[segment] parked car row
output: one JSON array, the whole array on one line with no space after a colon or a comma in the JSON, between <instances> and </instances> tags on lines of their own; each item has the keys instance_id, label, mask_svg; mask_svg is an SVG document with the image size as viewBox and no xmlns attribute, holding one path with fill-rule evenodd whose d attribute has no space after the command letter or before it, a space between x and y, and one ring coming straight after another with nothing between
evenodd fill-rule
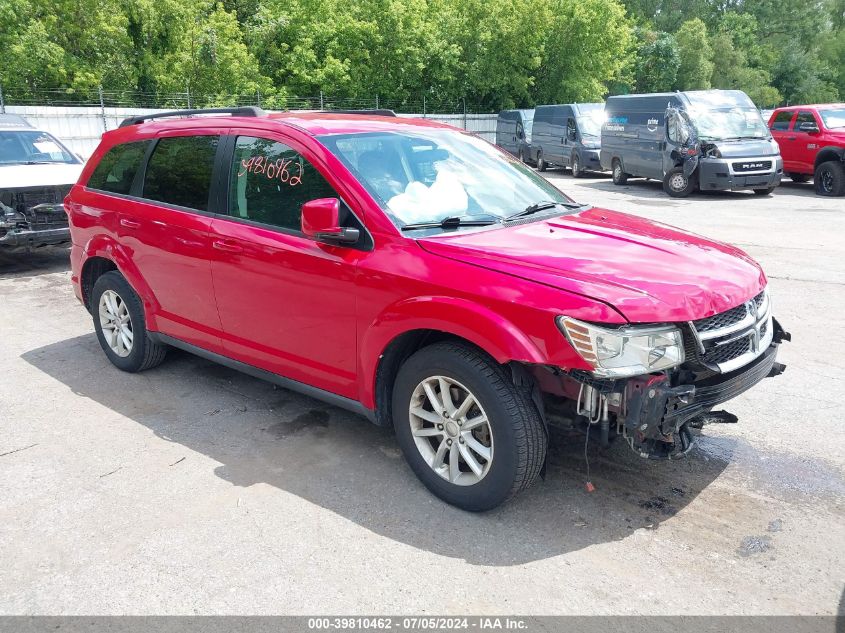
<instances>
[{"instance_id":1,"label":"parked car row","mask_svg":"<svg viewBox=\"0 0 845 633\"><path fill-rule=\"evenodd\" d=\"M589 171L611 171L614 184L625 184L630 177L661 180L667 195L684 198L697 190L750 190L766 196L779 185L784 174L799 183L813 179L817 195L845 196L845 104L783 107L770 111L768 126L746 93L736 90L705 90L609 97L605 103L542 105L532 110L502 111L497 124L497 144L543 172L550 167L569 168L575 178ZM533 122L533 134L507 138L505 121L511 118Z\"/></svg>"}]
</instances>

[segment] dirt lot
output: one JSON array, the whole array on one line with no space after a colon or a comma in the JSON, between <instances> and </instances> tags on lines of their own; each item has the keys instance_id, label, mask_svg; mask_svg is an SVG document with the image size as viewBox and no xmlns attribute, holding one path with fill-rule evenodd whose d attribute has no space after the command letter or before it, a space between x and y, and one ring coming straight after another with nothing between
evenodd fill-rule
<instances>
[{"instance_id":1,"label":"dirt lot","mask_svg":"<svg viewBox=\"0 0 845 633\"><path fill-rule=\"evenodd\" d=\"M740 416L739 425L710 427L689 460L670 464L643 462L620 443L603 455L590 450L594 494L586 493L582 439L556 437L547 478L513 503L485 515L471 515L441 504L414 479L390 434L353 415L182 353L175 353L159 368L140 375L123 374L109 365L92 332L91 318L72 297L66 250L0 257L0 562L0 614L237 613L374 613L559 614L630 613L831 614L845 609L845 447L841 415L845 361L845 201L817 199L808 185L787 184L767 199L743 193L700 195L681 201L666 198L657 183L636 182L619 189L606 178L580 179L549 171L549 177L578 200L638 214L740 245L765 265L778 317L794 337L781 351L788 372L757 387L725 407Z\"/></svg>"}]
</instances>

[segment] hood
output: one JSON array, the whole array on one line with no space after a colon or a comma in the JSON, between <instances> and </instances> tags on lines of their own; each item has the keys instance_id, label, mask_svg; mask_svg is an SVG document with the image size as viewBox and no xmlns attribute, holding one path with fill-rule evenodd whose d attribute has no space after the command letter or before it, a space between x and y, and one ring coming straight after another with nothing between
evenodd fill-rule
<instances>
[{"instance_id":1,"label":"hood","mask_svg":"<svg viewBox=\"0 0 845 633\"><path fill-rule=\"evenodd\" d=\"M72 185L76 183L83 168L84 164L61 164L15 165L0 165L0 189L21 188L43 186Z\"/></svg>"},{"instance_id":2,"label":"hood","mask_svg":"<svg viewBox=\"0 0 845 633\"><path fill-rule=\"evenodd\" d=\"M827 145L831 140L839 144L845 144L845 130L838 128L834 130L826 130L824 134L825 140L821 142Z\"/></svg>"},{"instance_id":3,"label":"hood","mask_svg":"<svg viewBox=\"0 0 845 633\"><path fill-rule=\"evenodd\" d=\"M765 276L758 264L739 249L635 216L595 208L580 213L495 229L419 239L420 246L430 253L476 265L592 298L611 305L631 322L674 322L700 319L735 307L759 293L766 284Z\"/></svg>"},{"instance_id":4,"label":"hood","mask_svg":"<svg viewBox=\"0 0 845 633\"><path fill-rule=\"evenodd\" d=\"M779 148L776 142L763 139L744 139L735 141L716 141L712 142L719 150L723 158L733 158L775 156L780 154Z\"/></svg>"}]
</instances>

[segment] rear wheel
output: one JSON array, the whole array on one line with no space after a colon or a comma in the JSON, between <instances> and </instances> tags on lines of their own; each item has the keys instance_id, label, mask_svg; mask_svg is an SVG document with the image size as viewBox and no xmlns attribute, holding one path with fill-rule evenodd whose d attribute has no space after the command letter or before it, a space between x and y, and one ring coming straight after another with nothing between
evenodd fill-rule
<instances>
[{"instance_id":1,"label":"rear wheel","mask_svg":"<svg viewBox=\"0 0 845 633\"><path fill-rule=\"evenodd\" d=\"M122 275L116 271L110 271L100 276L95 282L91 298L95 331L103 351L112 363L121 370L129 372L136 372L151 368L161 363L165 357L167 348L151 340L146 329L143 308L140 299Z\"/></svg>"},{"instance_id":2,"label":"rear wheel","mask_svg":"<svg viewBox=\"0 0 845 633\"><path fill-rule=\"evenodd\" d=\"M801 174L793 172L788 174L789 178L794 182L799 183L804 183L809 182L812 177L810 174Z\"/></svg>"},{"instance_id":3,"label":"rear wheel","mask_svg":"<svg viewBox=\"0 0 845 633\"><path fill-rule=\"evenodd\" d=\"M542 421L528 389L515 386L508 371L485 354L464 344L443 342L422 349L410 357L399 370L393 390L393 414L397 440L411 468L429 490L446 502L469 511L484 511L496 507L532 484L539 474L546 453L547 441Z\"/></svg>"},{"instance_id":4,"label":"rear wheel","mask_svg":"<svg viewBox=\"0 0 845 633\"><path fill-rule=\"evenodd\" d=\"M695 190L695 181L694 174L688 177L684 172L683 167L675 167L666 174L663 181L663 188L666 193L672 197L681 198L689 196Z\"/></svg>"},{"instance_id":5,"label":"rear wheel","mask_svg":"<svg viewBox=\"0 0 845 633\"><path fill-rule=\"evenodd\" d=\"M626 184L629 176L629 174L625 173L622 167L621 161L618 159L614 159L612 163L612 180L615 185L622 185Z\"/></svg>"},{"instance_id":6,"label":"rear wheel","mask_svg":"<svg viewBox=\"0 0 845 633\"><path fill-rule=\"evenodd\" d=\"M537 169L542 172L546 171L548 166L544 159L542 155L542 150L539 150L537 158Z\"/></svg>"},{"instance_id":7,"label":"rear wheel","mask_svg":"<svg viewBox=\"0 0 845 633\"><path fill-rule=\"evenodd\" d=\"M815 171L814 180L816 194L823 196L840 196L845 195L845 167L841 161L826 161L818 166Z\"/></svg>"}]
</instances>

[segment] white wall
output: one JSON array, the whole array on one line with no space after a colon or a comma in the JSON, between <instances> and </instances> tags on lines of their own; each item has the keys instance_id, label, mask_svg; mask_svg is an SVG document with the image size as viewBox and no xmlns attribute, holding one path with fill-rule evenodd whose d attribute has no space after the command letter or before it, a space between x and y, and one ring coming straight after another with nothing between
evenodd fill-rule
<instances>
[{"instance_id":1,"label":"white wall","mask_svg":"<svg viewBox=\"0 0 845 633\"><path fill-rule=\"evenodd\" d=\"M72 150L87 158L95 149L103 132L117 128L121 121L130 116L165 111L160 109L126 108L105 107L104 113L99 107L13 106L5 106L6 113L22 115L35 127L46 130L60 139ZM476 133L483 138L491 142L495 141L496 114L427 114L426 118L442 122L463 129L466 121L465 128ZM403 117L421 117L421 114L399 114Z\"/></svg>"}]
</instances>

